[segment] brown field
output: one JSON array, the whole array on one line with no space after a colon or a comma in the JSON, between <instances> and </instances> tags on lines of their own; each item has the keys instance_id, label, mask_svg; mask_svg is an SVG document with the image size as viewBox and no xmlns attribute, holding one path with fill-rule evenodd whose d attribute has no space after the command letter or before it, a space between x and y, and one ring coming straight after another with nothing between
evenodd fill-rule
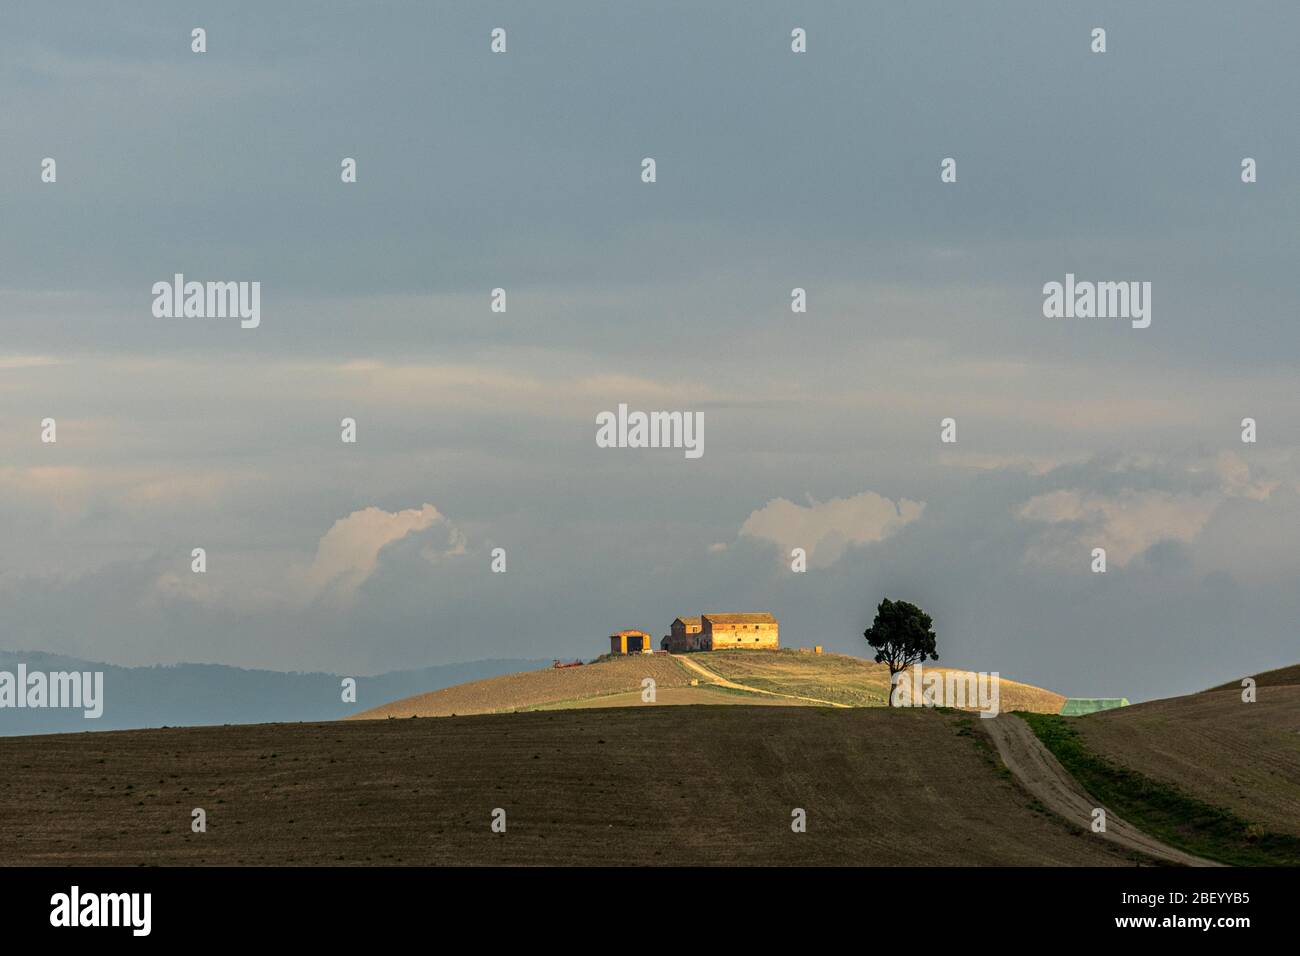
<instances>
[{"instance_id":1,"label":"brown field","mask_svg":"<svg viewBox=\"0 0 1300 956\"><path fill-rule=\"evenodd\" d=\"M385 704L352 716L348 720L417 717L440 717L513 712L548 705L635 691L638 704L643 678L653 678L660 693L667 688L689 686L690 677L671 656L655 654L613 658L574 668L555 669L550 668L501 676L459 685Z\"/></svg>"},{"instance_id":2,"label":"brown field","mask_svg":"<svg viewBox=\"0 0 1300 956\"><path fill-rule=\"evenodd\" d=\"M1231 809L1264 829L1300 836L1300 667L1258 675L1258 701L1249 704L1242 702L1240 683L1234 682L1229 690L1214 690L1177 698L1149 702L1078 718L1071 722L1094 752L1157 780L1170 783L1205 802Z\"/></svg>"},{"instance_id":3,"label":"brown field","mask_svg":"<svg viewBox=\"0 0 1300 956\"><path fill-rule=\"evenodd\" d=\"M148 730L0 738L0 861L9 864L882 864L1130 864L1128 857L1036 808L989 756L980 720L952 712L876 708L668 706L579 710L492 716ZM490 813L499 806L508 813L508 833L490 832ZM208 833L191 833L191 809L207 810ZM808 832L791 833L791 810L807 810Z\"/></svg>"},{"instance_id":4,"label":"brown field","mask_svg":"<svg viewBox=\"0 0 1300 956\"><path fill-rule=\"evenodd\" d=\"M765 690L816 698L856 706L886 706L890 686L888 666L853 656L833 654L811 655L788 649L779 651L721 651L692 654L691 658L728 680ZM1058 714L1066 698L1062 695L1001 677L999 684L1000 709L1004 711L1021 710ZM926 665L926 671L966 673L959 669Z\"/></svg>"}]
</instances>

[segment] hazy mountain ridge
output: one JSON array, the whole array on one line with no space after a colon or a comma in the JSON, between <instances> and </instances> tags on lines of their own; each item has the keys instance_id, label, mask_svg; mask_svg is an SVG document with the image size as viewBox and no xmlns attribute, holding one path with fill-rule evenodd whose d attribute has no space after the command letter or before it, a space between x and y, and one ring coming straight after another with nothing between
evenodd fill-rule
<instances>
[{"instance_id":1,"label":"hazy mountain ridge","mask_svg":"<svg viewBox=\"0 0 1300 956\"><path fill-rule=\"evenodd\" d=\"M335 720L391 700L466 682L547 665L550 660L500 659L457 663L357 677L357 703L343 703L341 681L346 675L317 672L288 672L248 669L225 665L185 663L134 667L117 666L46 653L0 650L0 670L15 672L18 664L25 664L29 671L102 671L104 675L104 713L99 719L86 719L80 709L0 707L0 736L130 729L146 727Z\"/></svg>"}]
</instances>

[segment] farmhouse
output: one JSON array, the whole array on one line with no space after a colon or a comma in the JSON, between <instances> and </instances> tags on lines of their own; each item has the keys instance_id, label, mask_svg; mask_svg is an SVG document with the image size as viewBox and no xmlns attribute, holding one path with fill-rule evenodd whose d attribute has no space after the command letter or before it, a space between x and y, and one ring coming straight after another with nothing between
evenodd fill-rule
<instances>
[{"instance_id":1,"label":"farmhouse","mask_svg":"<svg viewBox=\"0 0 1300 956\"><path fill-rule=\"evenodd\" d=\"M698 616L680 616L673 621L670 627L670 633L665 639L665 649L675 653L682 653L700 650L700 637L703 627L702 618Z\"/></svg>"},{"instance_id":2,"label":"farmhouse","mask_svg":"<svg viewBox=\"0 0 1300 956\"><path fill-rule=\"evenodd\" d=\"M770 612L757 613L705 614L701 616L702 629L699 638L699 650L719 650L729 648L762 649L779 649L778 621Z\"/></svg>"},{"instance_id":3,"label":"farmhouse","mask_svg":"<svg viewBox=\"0 0 1300 956\"><path fill-rule=\"evenodd\" d=\"M660 646L661 650L673 653L684 653L735 648L770 650L779 649L779 624L773 613L711 613L698 616L680 616L674 619L670 627L670 634L663 637ZM626 630L611 635L611 654L621 655L654 652L649 635L637 630Z\"/></svg>"},{"instance_id":4,"label":"farmhouse","mask_svg":"<svg viewBox=\"0 0 1300 956\"><path fill-rule=\"evenodd\" d=\"M617 655L640 654L650 654L654 651L650 635L638 630L624 630L610 635L611 646L610 653Z\"/></svg>"}]
</instances>

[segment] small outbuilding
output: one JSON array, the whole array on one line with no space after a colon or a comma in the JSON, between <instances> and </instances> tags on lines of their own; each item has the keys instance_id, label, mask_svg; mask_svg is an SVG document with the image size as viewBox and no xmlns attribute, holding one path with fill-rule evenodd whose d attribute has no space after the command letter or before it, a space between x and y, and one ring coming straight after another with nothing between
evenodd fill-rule
<instances>
[{"instance_id":1,"label":"small outbuilding","mask_svg":"<svg viewBox=\"0 0 1300 956\"><path fill-rule=\"evenodd\" d=\"M651 638L649 634L638 630L624 630L610 635L611 647L610 653L617 655L642 654L650 654L654 652Z\"/></svg>"}]
</instances>

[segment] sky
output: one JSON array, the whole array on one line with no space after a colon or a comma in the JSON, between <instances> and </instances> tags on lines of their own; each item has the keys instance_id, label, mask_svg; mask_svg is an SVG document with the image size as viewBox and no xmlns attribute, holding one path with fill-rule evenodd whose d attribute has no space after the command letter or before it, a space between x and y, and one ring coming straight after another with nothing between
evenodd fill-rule
<instances>
[{"instance_id":1,"label":"sky","mask_svg":"<svg viewBox=\"0 0 1300 956\"><path fill-rule=\"evenodd\" d=\"M358 674L489 658L594 656L623 627L664 634L679 613L772 610L785 643L869 656L862 634L882 597L914 601L934 617L942 663L987 670L1077 696L1167 697L1300 659L1300 399L1296 387L1300 193L1288 168L1300 153L1300 10L1294 3L516 3L93 3L22 5L6 11L0 45L0 645L131 665L185 661ZM596 446L596 415L618 407L702 413L705 453ZM260 281L262 322L154 316L152 286L178 273L196 281ZM1152 283L1150 328L1111 318L1045 318L1043 285L1065 278ZM807 290L807 313L791 312L792 288ZM342 418L357 420L357 442L340 441ZM207 30L207 52L191 52L192 28ZM807 30L807 53L791 52L793 28ZM957 182L940 182L943 158L956 159ZM1258 181L1242 183L1242 158L1256 159ZM791 571L793 547L808 551L807 572ZM357 160L357 182L341 182L343 158ZM207 572L191 572L193 548L207 550ZM1107 549L1107 572L1092 572L1093 548ZM1093 28L1106 29L1106 53L1091 52ZM1257 420L1257 442L1241 441L1244 417ZM495 27L506 29L507 52L489 49ZM496 287L507 290L507 312L489 309ZM940 442L940 421L951 417L958 440ZM41 442L44 418L57 421L57 442ZM43 158L56 159L57 181L41 181ZM656 159L656 182L642 182L643 158Z\"/></svg>"}]
</instances>

